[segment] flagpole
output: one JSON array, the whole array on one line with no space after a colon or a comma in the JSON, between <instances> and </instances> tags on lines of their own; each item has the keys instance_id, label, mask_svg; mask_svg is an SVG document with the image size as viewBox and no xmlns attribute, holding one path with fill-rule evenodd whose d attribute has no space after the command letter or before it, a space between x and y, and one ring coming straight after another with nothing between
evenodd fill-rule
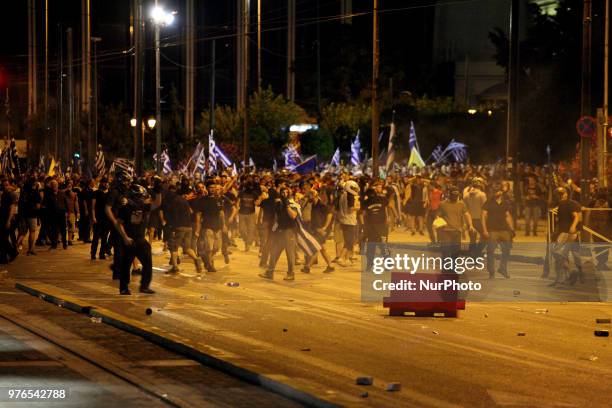
<instances>
[{"instance_id":1,"label":"flagpole","mask_svg":"<svg viewBox=\"0 0 612 408\"><path fill-rule=\"evenodd\" d=\"M373 167L372 174L374 178L378 178L379 174L378 152L379 150L378 142L377 138L380 119L378 109L378 92L379 60L378 18L378 0L373 0L373 63L372 84L371 107L371 142L372 164Z\"/></svg>"}]
</instances>

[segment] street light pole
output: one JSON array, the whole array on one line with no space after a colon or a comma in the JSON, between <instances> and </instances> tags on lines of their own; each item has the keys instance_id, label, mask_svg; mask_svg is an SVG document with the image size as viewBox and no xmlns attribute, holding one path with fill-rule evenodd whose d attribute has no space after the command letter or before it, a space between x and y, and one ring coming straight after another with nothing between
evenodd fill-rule
<instances>
[{"instance_id":1,"label":"street light pole","mask_svg":"<svg viewBox=\"0 0 612 408\"><path fill-rule=\"evenodd\" d=\"M162 27L172 24L175 12L167 12L157 5L157 0L152 13L152 17L155 30L155 78L156 82L155 89L156 111L156 121L157 125L156 132L156 165L155 167L157 175L161 173L161 167L162 163L161 158L162 129L161 118L161 79L160 56L160 31Z\"/></svg>"},{"instance_id":2,"label":"street light pole","mask_svg":"<svg viewBox=\"0 0 612 408\"><path fill-rule=\"evenodd\" d=\"M162 138L161 113L161 84L160 61L160 24L155 24L155 58L156 80L155 94L156 104L156 118L158 125L156 128L156 173L161 174L161 142Z\"/></svg>"},{"instance_id":3,"label":"street light pole","mask_svg":"<svg viewBox=\"0 0 612 408\"><path fill-rule=\"evenodd\" d=\"M605 5L604 53L604 84L603 107L604 120L602 144L603 155L602 166L602 181L604 189L608 187L607 162L608 158L607 147L608 130L609 126L608 118L609 112L609 62L609 5L609 0L606 0Z\"/></svg>"}]
</instances>

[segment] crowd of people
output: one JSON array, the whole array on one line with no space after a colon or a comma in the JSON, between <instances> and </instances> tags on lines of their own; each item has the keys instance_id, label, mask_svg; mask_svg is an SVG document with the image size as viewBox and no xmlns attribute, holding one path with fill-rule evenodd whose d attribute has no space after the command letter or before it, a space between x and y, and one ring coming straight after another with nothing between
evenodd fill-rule
<instances>
[{"instance_id":1,"label":"crowd of people","mask_svg":"<svg viewBox=\"0 0 612 408\"><path fill-rule=\"evenodd\" d=\"M150 174L135 179L126 171L87 179L77 174L52 176L34 173L2 178L0 204L2 235L0 242L0 262L8 263L21 253L33 257L40 248L67 249L77 240L90 244L91 260L112 258L112 278L118 280L121 295L130 295L129 283L131 275L141 275L139 292L151 294L152 264L151 243L160 239L169 255L169 274L179 273L181 260L191 259L198 273L215 273L217 257L228 265L232 251L238 251L239 237L246 252L257 249L262 279L273 279L279 257L285 252L288 267L283 280L294 280L297 265L302 265L301 272L308 273L319 264L325 273L351 266L365 243L388 242L390 231L404 228L410 236L425 235L432 245L440 244L447 250L464 239L470 242L470 251L487 254L487 268L491 279L497 273L508 279L507 265L514 237L518 234L538 236L547 209L557 207L557 221L552 240L565 245L560 254L573 252L576 248L567 245L577 241L581 223L580 188L568 175L540 166L519 165L511 174L501 165L478 166L454 164L420 168L399 167L378 179L345 171L299 174L290 172L248 171L239 176L224 172L206 177L179 175L160 177ZM588 187L593 207L609 208L610 196L593 181ZM603 233L610 232L610 211L594 215L593 221ZM563 262L559 261L558 275L553 284L560 285L581 278L563 271ZM334 253L329 255L325 246L326 240L334 240ZM524 231L517 231L517 218L524 218ZM501 253L497 268L493 254L498 247ZM606 268L607 254L597 266Z\"/></svg>"}]
</instances>

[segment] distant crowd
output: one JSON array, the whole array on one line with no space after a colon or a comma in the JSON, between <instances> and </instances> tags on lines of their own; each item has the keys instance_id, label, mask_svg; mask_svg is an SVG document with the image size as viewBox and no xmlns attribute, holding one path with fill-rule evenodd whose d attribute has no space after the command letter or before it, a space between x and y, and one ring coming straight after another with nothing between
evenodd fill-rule
<instances>
[{"instance_id":1,"label":"distant crowd","mask_svg":"<svg viewBox=\"0 0 612 408\"><path fill-rule=\"evenodd\" d=\"M556 229L549 239L564 245L557 255L559 271L554 285L574 284L580 277L580 267L574 272L563 266L563 259L576 249L569 244L578 242L581 225L585 222L579 202L583 193L589 196L589 207L609 208L610 196L595 180L589 181L587 193L565 172L543 166L519 165L514 173L507 173L501 164L480 166L454 164L442 166L398 167L376 180L366 174L356 176L344 171L302 174L285 171L247 171L240 175L223 172L207 177L180 175L160 177L150 174L136 178L123 170L93 178L72 174L50 176L34 173L1 178L0 215L0 262L8 263L20 254L33 257L40 249L67 249L77 240L91 244L91 260L112 258L112 279L119 279L119 293L129 295L130 275L141 275L140 292L153 294L151 243L160 239L169 255L169 274L179 273L181 259L191 258L198 273L215 273L217 257L227 265L240 243L244 251L257 250L262 279L273 279L279 257L285 252L288 266L283 280L295 280L297 266L305 274L320 266L325 274L354 264L364 243L388 242L390 231L403 228L411 235L425 235L431 244L453 245L468 237L473 251L488 251L488 271L491 278L498 274L508 279L507 263L515 234L534 235L542 233L541 225L548 209L556 208ZM589 226L608 238L611 234L611 211L598 211L590 215ZM333 239L333 253L327 253L325 242ZM600 256L598 267L606 268L607 256ZM524 218L523 231L517 231L517 218ZM493 252L500 249L501 255L496 266Z\"/></svg>"}]
</instances>

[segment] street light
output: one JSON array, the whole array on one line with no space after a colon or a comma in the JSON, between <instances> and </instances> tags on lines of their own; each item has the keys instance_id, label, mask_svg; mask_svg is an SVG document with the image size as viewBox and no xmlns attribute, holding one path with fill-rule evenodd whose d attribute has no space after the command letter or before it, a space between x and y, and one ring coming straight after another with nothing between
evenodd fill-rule
<instances>
[{"instance_id":1,"label":"street light","mask_svg":"<svg viewBox=\"0 0 612 408\"><path fill-rule=\"evenodd\" d=\"M150 130L154 129L157 123L157 119L153 117L149 117L151 118L147 119L146 124ZM141 146L144 146L144 140L145 132L146 128L144 119L141 122ZM138 120L136 118L132 118L131 117L130 122L131 127L135 128L138 124ZM137 154L136 151L135 154Z\"/></svg>"},{"instance_id":2,"label":"street light","mask_svg":"<svg viewBox=\"0 0 612 408\"><path fill-rule=\"evenodd\" d=\"M156 0L156 6L152 9L151 16L155 29L155 56L156 78L155 96L156 100L156 122L153 123L153 126L149 125L152 129L157 122L158 124L156 131L156 152L157 156L156 165L156 170L157 174L161 174L161 141L162 137L161 114L161 83L160 60L160 32L161 28L171 25L174 21L176 12L174 11L169 12L164 10L163 7L159 6Z\"/></svg>"}]
</instances>

